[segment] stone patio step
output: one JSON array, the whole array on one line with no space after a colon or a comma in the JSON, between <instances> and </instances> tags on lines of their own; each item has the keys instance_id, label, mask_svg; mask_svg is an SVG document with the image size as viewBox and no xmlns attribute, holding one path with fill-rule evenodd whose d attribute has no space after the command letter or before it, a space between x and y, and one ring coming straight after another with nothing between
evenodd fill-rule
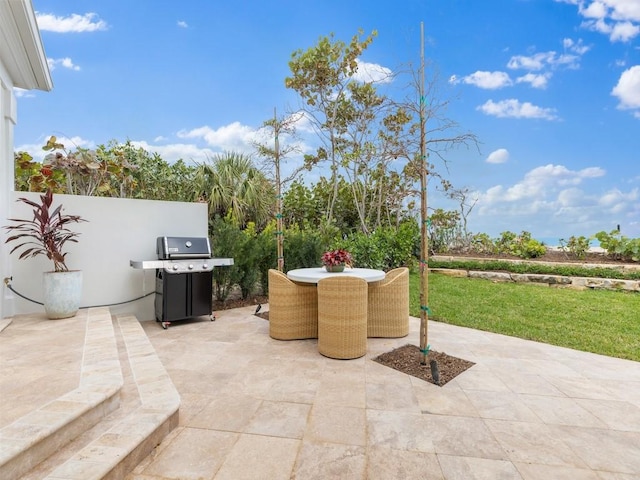
<instances>
[{"instance_id":1,"label":"stone patio step","mask_svg":"<svg viewBox=\"0 0 640 480\"><path fill-rule=\"evenodd\" d=\"M107 307L89 309L87 320L79 387L74 390L27 414L0 430L0 479L83 479L122 478L140 462L178 424L179 396L168 375L137 319L126 315L113 319Z\"/></svg>"}]
</instances>

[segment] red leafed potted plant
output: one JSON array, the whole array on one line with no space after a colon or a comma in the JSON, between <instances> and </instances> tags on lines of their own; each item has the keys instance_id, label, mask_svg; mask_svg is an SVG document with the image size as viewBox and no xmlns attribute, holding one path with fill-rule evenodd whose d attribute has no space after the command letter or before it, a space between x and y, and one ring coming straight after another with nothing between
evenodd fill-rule
<instances>
[{"instance_id":1,"label":"red leafed potted plant","mask_svg":"<svg viewBox=\"0 0 640 480\"><path fill-rule=\"evenodd\" d=\"M321 260L327 272L342 272L346 266L352 266L352 258L351 254L347 251L343 249L335 249L337 250L328 251L323 254Z\"/></svg>"},{"instance_id":2,"label":"red leafed potted plant","mask_svg":"<svg viewBox=\"0 0 640 480\"><path fill-rule=\"evenodd\" d=\"M49 188L46 193L40 196L40 204L24 197L17 199L33 208L33 219L8 219L16 224L3 227L10 232L10 236L6 239L6 243L15 242L21 242L12 249L10 253L22 249L18 259L24 259L44 255L53 262L54 271L44 273L44 307L49 318L66 318L75 315L79 307L82 282L82 274L81 270L69 271L66 262L66 254L62 249L67 242L77 242L78 233L72 231L68 228L69 224L86 221L77 215L67 215L62 213L62 204L52 210L53 192Z\"/></svg>"}]
</instances>

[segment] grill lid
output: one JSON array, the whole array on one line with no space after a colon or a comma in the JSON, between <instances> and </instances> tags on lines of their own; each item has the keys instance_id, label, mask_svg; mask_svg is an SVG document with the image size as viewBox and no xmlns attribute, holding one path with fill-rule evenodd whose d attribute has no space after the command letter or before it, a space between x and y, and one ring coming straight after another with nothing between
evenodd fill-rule
<instances>
[{"instance_id":1,"label":"grill lid","mask_svg":"<svg viewBox=\"0 0 640 480\"><path fill-rule=\"evenodd\" d=\"M158 259L179 259L202 258L211 258L212 253L209 238L207 237L171 237L165 236L157 238L157 248L156 248Z\"/></svg>"}]
</instances>

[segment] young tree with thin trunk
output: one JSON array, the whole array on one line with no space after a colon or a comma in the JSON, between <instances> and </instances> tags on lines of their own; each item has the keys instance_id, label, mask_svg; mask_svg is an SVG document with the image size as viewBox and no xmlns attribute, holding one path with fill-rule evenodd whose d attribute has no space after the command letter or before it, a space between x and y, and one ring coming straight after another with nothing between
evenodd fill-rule
<instances>
[{"instance_id":1,"label":"young tree with thin trunk","mask_svg":"<svg viewBox=\"0 0 640 480\"><path fill-rule=\"evenodd\" d=\"M273 148L266 143L254 142L253 144L259 155L265 162L268 172L273 172L276 191L275 206L277 245L277 270L284 271L284 233L283 210L283 188L290 182L298 177L299 173L308 166L304 164L296 166L290 174L283 178L281 169L282 163L289 153L299 152L299 147L295 143L288 143L283 146L280 141L286 137L290 139L296 139L295 123L299 120L299 116L278 117L274 107L274 117L262 123L266 138L273 138Z\"/></svg>"},{"instance_id":2,"label":"young tree with thin trunk","mask_svg":"<svg viewBox=\"0 0 640 480\"><path fill-rule=\"evenodd\" d=\"M428 211L428 183L431 178L437 178L446 192L452 187L429 158L436 155L446 170L447 166L446 154L452 149L462 146L477 145L478 141L474 133L460 132L458 124L444 114L451 101L443 98L438 89L439 85L437 77L434 73L428 83L425 78L424 40L423 25L421 23L421 48L420 67L418 72L412 71L413 80L412 89L416 96L399 103L399 108L409 119L418 118L419 123L402 122L402 125L411 125L407 130L403 129L405 135L395 143L397 157L406 159L406 163L403 173L408 180L419 187L416 195L420 200L421 245L420 272L420 306L421 312L420 335L420 349L423 355L422 363L426 365L426 358L429 350L428 339L428 317L429 313L428 290L428 226L430 222Z\"/></svg>"},{"instance_id":3,"label":"young tree with thin trunk","mask_svg":"<svg viewBox=\"0 0 640 480\"><path fill-rule=\"evenodd\" d=\"M455 189L450 190L447 195L450 199L458 201L460 209L460 215L462 223L462 227L461 238L459 240L464 248L469 248L469 239L470 235L468 229L468 217L474 208L478 201L477 197L470 198L472 191L467 187L463 188Z\"/></svg>"}]
</instances>

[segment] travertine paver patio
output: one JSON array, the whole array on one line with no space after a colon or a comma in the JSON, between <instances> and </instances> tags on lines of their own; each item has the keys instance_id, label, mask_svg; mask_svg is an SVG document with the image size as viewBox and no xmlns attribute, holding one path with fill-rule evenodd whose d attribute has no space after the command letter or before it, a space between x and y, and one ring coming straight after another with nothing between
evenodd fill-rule
<instances>
[{"instance_id":1,"label":"travertine paver patio","mask_svg":"<svg viewBox=\"0 0 640 480\"><path fill-rule=\"evenodd\" d=\"M319 356L315 340L281 342L268 337L268 322L253 315L254 307L219 312L216 323L205 320L176 322L165 331L155 321L141 322L181 397L180 424L147 459L140 463L126 480L179 479L397 479L640 479L640 363L611 358L434 322L429 322L430 344L436 350L476 362L475 366L441 388L372 362L374 356L407 343L418 343L418 319L412 319L410 337L399 339L369 339L367 357L344 362ZM24 393L5 390L12 381L2 372L2 410L30 397L34 382L27 382ZM51 344L64 344L66 337L61 328L51 328ZM71 374L66 367L54 373L55 385ZM33 329L49 328L53 323L45 321Z\"/></svg>"}]
</instances>

